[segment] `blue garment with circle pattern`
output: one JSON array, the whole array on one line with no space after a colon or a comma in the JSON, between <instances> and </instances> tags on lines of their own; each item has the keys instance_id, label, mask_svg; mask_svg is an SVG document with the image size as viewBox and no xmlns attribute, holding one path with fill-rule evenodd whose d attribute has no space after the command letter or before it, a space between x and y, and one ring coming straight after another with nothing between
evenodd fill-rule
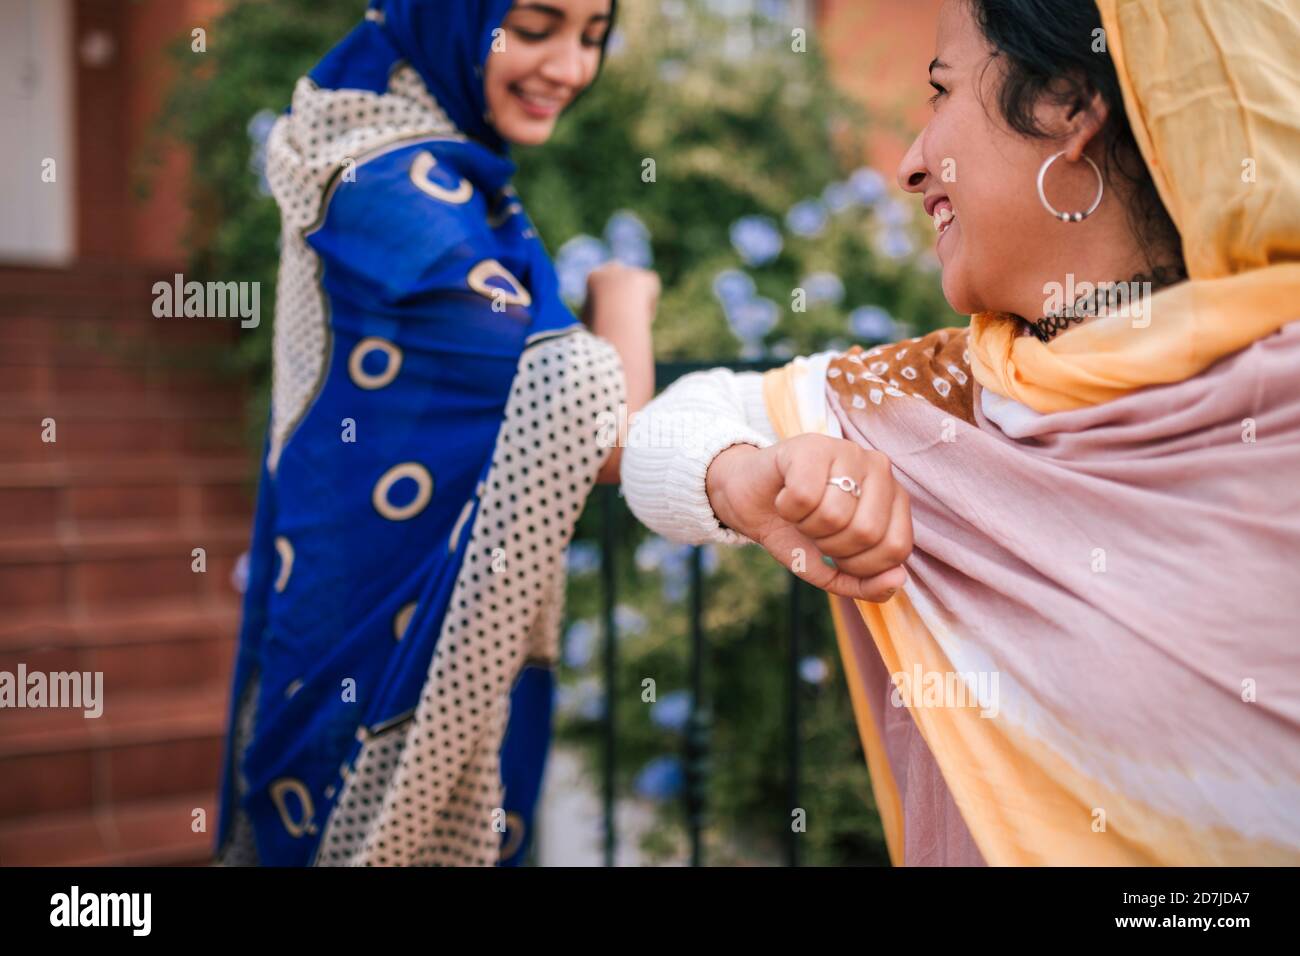
<instances>
[{"instance_id":1,"label":"blue garment with circle pattern","mask_svg":"<svg viewBox=\"0 0 1300 956\"><path fill-rule=\"evenodd\" d=\"M358 158L352 173L334 178L319 223L303 235L318 258L329 340L320 384L271 468L263 460L231 707L236 716L246 688L257 686L256 720L243 754L235 753L235 718L227 738L218 847L226 840L236 811L247 815L262 865L305 865L314 862L324 827L365 738L410 717L418 704L475 518L477 489L486 478L524 343L541 334L575 326L575 318L560 300L553 266L509 186L514 166L485 119L482 65L511 0L374 0L383 15L363 22L310 73L320 89L386 91L393 68L405 61L414 67L463 136L432 136L391 144ZM525 837L503 863L518 863L526 853L549 735L552 686L549 669L524 667L511 695L511 716L500 756L506 816L523 822Z\"/></svg>"}]
</instances>

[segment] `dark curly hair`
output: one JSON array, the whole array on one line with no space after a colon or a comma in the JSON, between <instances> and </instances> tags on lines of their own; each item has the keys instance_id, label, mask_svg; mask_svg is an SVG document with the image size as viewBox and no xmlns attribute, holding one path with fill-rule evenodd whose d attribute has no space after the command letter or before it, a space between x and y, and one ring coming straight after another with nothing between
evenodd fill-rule
<instances>
[{"instance_id":1,"label":"dark curly hair","mask_svg":"<svg viewBox=\"0 0 1300 956\"><path fill-rule=\"evenodd\" d=\"M1129 210L1130 225L1149 260L1172 254L1178 267L1183 265L1180 235L1160 197L1152 177L1143 160L1125 109L1115 64L1108 51L1093 52L1097 36L1104 36L1099 10L1093 0L968 0L980 29L1005 64L1005 75L997 106L1010 128L1028 137L1045 138L1051 134L1036 122L1035 106L1044 95L1062 105L1090 98L1095 91L1109 107L1109 118L1102 132L1107 171L1116 173L1133 188L1134 203Z\"/></svg>"}]
</instances>

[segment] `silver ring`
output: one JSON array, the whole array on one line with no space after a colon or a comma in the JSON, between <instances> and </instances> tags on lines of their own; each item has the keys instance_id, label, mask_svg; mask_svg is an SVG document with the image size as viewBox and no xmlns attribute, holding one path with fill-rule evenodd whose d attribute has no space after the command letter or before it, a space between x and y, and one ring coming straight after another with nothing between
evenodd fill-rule
<instances>
[{"instance_id":1,"label":"silver ring","mask_svg":"<svg viewBox=\"0 0 1300 956\"><path fill-rule=\"evenodd\" d=\"M1040 168L1037 179L1037 187L1038 195L1042 204L1053 217L1063 222L1081 222L1095 212L1102 200L1104 192L1104 180L1100 171L1095 162L1086 155L1081 156L1092 168L1098 180L1098 189L1092 205L1085 211L1071 213L1058 211L1046 197L1044 189L1044 182L1047 171L1055 161L1066 153L1062 151L1050 157L1044 162Z\"/></svg>"},{"instance_id":2,"label":"silver ring","mask_svg":"<svg viewBox=\"0 0 1300 956\"><path fill-rule=\"evenodd\" d=\"M861 487L858 482L850 477L843 476L829 478L828 484L834 486L856 498L861 498Z\"/></svg>"}]
</instances>

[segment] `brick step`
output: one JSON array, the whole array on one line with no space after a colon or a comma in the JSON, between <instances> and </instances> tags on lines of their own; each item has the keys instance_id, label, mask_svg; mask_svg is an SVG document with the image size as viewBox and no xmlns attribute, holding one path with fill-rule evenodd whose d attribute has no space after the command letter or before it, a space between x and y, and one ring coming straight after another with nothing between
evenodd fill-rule
<instances>
[{"instance_id":1,"label":"brick step","mask_svg":"<svg viewBox=\"0 0 1300 956\"><path fill-rule=\"evenodd\" d=\"M53 417L61 425L66 421L74 425L99 423L104 421L149 422L160 420L217 420L242 419L243 407L238 395L230 390L218 390L210 394L198 395L152 394L124 395L120 393L106 393L97 398L92 395L71 396L56 393L44 399L33 396L18 396L0 405L0 424L16 422L39 422L46 417Z\"/></svg>"},{"instance_id":2,"label":"brick step","mask_svg":"<svg viewBox=\"0 0 1300 956\"><path fill-rule=\"evenodd\" d=\"M142 373L163 370L185 373L234 376L243 372L237 342L177 344L161 338L147 341L117 342L111 345L60 344L50 345L19 343L3 346L0 352L0 372L18 375L36 376L30 369L65 369L70 376L83 369L120 368Z\"/></svg>"},{"instance_id":3,"label":"brick step","mask_svg":"<svg viewBox=\"0 0 1300 956\"><path fill-rule=\"evenodd\" d=\"M61 648L106 648L146 646L156 649L163 644L232 639L237 632L240 609L239 595L232 593L220 599L208 602L155 599L104 609L93 613L77 612L62 606L40 608L7 614L0 621L0 655L10 656Z\"/></svg>"},{"instance_id":4,"label":"brick step","mask_svg":"<svg viewBox=\"0 0 1300 956\"><path fill-rule=\"evenodd\" d=\"M182 262L155 262L144 264L135 261L99 262L81 260L70 266L62 267L10 265L0 267L0 295L9 296L24 294L52 296L63 295L88 295L107 296L136 287L141 282L157 280L186 270Z\"/></svg>"},{"instance_id":5,"label":"brick step","mask_svg":"<svg viewBox=\"0 0 1300 956\"><path fill-rule=\"evenodd\" d=\"M0 538L13 535L28 536L35 529L53 530L93 522L127 519L184 521L189 524L203 524L216 519L249 519L255 502L254 465L245 455L208 458L123 459L91 464L60 461L24 464L0 464Z\"/></svg>"},{"instance_id":6,"label":"brick step","mask_svg":"<svg viewBox=\"0 0 1300 956\"><path fill-rule=\"evenodd\" d=\"M125 315L104 311L88 311L84 316L62 316L40 313L0 319L0 344L6 365L55 364L85 364L95 355L120 363L130 363L136 355L143 354L152 360L174 356L176 361L183 361L189 353L236 349L242 330L230 320L160 319L133 311Z\"/></svg>"},{"instance_id":7,"label":"brick step","mask_svg":"<svg viewBox=\"0 0 1300 956\"><path fill-rule=\"evenodd\" d=\"M7 820L43 812L73 811L96 806L215 789L218 783L229 688L227 680L208 685L134 692L105 685L103 714L98 718L86 718L80 710L7 710L0 715L0 773L7 784L0 791L0 819Z\"/></svg>"},{"instance_id":8,"label":"brick step","mask_svg":"<svg viewBox=\"0 0 1300 956\"><path fill-rule=\"evenodd\" d=\"M68 319L101 316L128 317L138 315L161 320L165 317L166 308L160 309L164 316L153 316L155 297L152 292L152 281L99 290L93 287L87 288L72 284L57 290L35 290L24 288L3 290L4 282L0 279L0 319L6 321L34 317ZM221 306L214 293L214 306ZM236 309L240 301L235 298ZM259 298L259 307L264 302Z\"/></svg>"},{"instance_id":9,"label":"brick step","mask_svg":"<svg viewBox=\"0 0 1300 956\"><path fill-rule=\"evenodd\" d=\"M183 268L163 266L153 267L132 266L120 269L16 269L0 267L0 317L7 319L34 315L64 318L96 315L139 316L162 321L153 315L156 282L165 282L172 287L176 273L181 273L184 280L244 281L250 277L220 277L192 275ZM259 302L261 307L269 307L268 287L264 282ZM213 319L218 322L230 320Z\"/></svg>"},{"instance_id":10,"label":"brick step","mask_svg":"<svg viewBox=\"0 0 1300 956\"><path fill-rule=\"evenodd\" d=\"M88 304L81 315L52 314L49 307L0 318L0 364L10 369L57 368L77 369L110 366L141 369L150 372L231 367L237 365L239 337L252 331L241 329L237 321L218 319L158 319L146 309L117 310Z\"/></svg>"},{"instance_id":11,"label":"brick step","mask_svg":"<svg viewBox=\"0 0 1300 956\"><path fill-rule=\"evenodd\" d=\"M100 809L30 816L0 823L0 866L149 866L203 865L211 862L213 841L217 823L218 793L205 789L160 799L144 799L114 804ZM194 832L195 809L205 810L206 832Z\"/></svg>"},{"instance_id":12,"label":"brick step","mask_svg":"<svg viewBox=\"0 0 1300 956\"><path fill-rule=\"evenodd\" d=\"M108 749L203 738L223 731L229 673L215 674L199 686L138 689L113 685L105 673L101 717L89 717L79 708L25 708L0 710L0 761L36 756Z\"/></svg>"},{"instance_id":13,"label":"brick step","mask_svg":"<svg viewBox=\"0 0 1300 956\"><path fill-rule=\"evenodd\" d=\"M0 670L17 675L21 664L26 674L87 673L102 676L106 701L119 694L147 692L153 690L197 688L229 677L233 670L236 648L235 624L233 619L222 636L181 640L164 639L148 643L126 643L102 646L63 646L11 652L0 649ZM15 716L32 712L6 710L0 716L0 738L22 722L13 723ZM134 637L144 642L150 635L143 633Z\"/></svg>"},{"instance_id":14,"label":"brick step","mask_svg":"<svg viewBox=\"0 0 1300 956\"><path fill-rule=\"evenodd\" d=\"M251 517L252 497L242 481L166 482L134 485L88 484L76 487L0 487L0 541L15 537L27 538L42 531L51 532L63 528L82 529L110 528L123 521L149 520L187 526L204 526L215 520Z\"/></svg>"},{"instance_id":15,"label":"brick step","mask_svg":"<svg viewBox=\"0 0 1300 956\"><path fill-rule=\"evenodd\" d=\"M246 522L233 520L200 525L187 529L178 527L176 523L125 518L106 522L86 522L55 532L38 532L27 534L11 534L0 538L0 566L43 564L53 562L81 562L155 557L182 553L188 561L191 547L206 547L210 552L215 548L224 553L244 547L248 542L250 530Z\"/></svg>"},{"instance_id":16,"label":"brick step","mask_svg":"<svg viewBox=\"0 0 1300 956\"><path fill-rule=\"evenodd\" d=\"M97 316L128 317L138 315L159 319L164 317L153 315L155 297L152 291L154 280L132 282L100 289L93 285L88 287L74 282L57 288L46 289L22 287L4 288L7 284L0 278L0 319L7 321L35 316L68 319ZM222 304L214 298L214 306Z\"/></svg>"},{"instance_id":17,"label":"brick step","mask_svg":"<svg viewBox=\"0 0 1300 956\"><path fill-rule=\"evenodd\" d=\"M0 489L0 542L13 538L28 539L43 532L51 533L59 529L111 530L125 522L144 520L187 527L204 527L222 519L251 518L252 502L242 483L207 483L191 485L167 484L131 486L89 486L71 489L41 488Z\"/></svg>"},{"instance_id":18,"label":"brick step","mask_svg":"<svg viewBox=\"0 0 1300 956\"><path fill-rule=\"evenodd\" d=\"M242 453L214 456L170 456L162 460L136 459L121 455L110 461L91 463L44 461L29 463L0 462L0 488L73 488L110 485L117 486L152 485L158 483L178 483L189 484L216 483L223 484L249 478L255 474L247 455Z\"/></svg>"},{"instance_id":19,"label":"brick step","mask_svg":"<svg viewBox=\"0 0 1300 956\"><path fill-rule=\"evenodd\" d=\"M123 459L92 463L54 461L0 464L0 535L29 535L34 528L55 529L70 524L127 518L186 520L191 523L217 519L246 519L251 515L255 493L254 463L246 453L216 458Z\"/></svg>"},{"instance_id":20,"label":"brick step","mask_svg":"<svg viewBox=\"0 0 1300 956\"><path fill-rule=\"evenodd\" d=\"M24 421L0 420L0 446L9 462L24 464L67 462L100 462L121 457L150 458L209 456L233 452L246 446L247 436L242 416L234 408L225 417L203 418L100 420L81 418L55 418L55 442L43 441L45 415Z\"/></svg>"},{"instance_id":21,"label":"brick step","mask_svg":"<svg viewBox=\"0 0 1300 956\"><path fill-rule=\"evenodd\" d=\"M177 341L186 340L201 343L225 340L233 328L239 328L238 322L219 318L162 318L153 316L149 302L143 310L136 309L123 313L108 302L98 313L89 304L84 313L75 312L64 314L41 307L7 316L0 324L0 345L90 345L133 340L146 341L164 337Z\"/></svg>"},{"instance_id":22,"label":"brick step","mask_svg":"<svg viewBox=\"0 0 1300 956\"><path fill-rule=\"evenodd\" d=\"M0 371L7 375L36 377L35 369L66 370L66 375L75 376L87 369L119 368L139 374L161 371L212 376L225 375L228 380L236 380L244 374L238 342L175 342L161 337L147 340L118 340L97 344L60 343L47 345L24 343L0 346Z\"/></svg>"},{"instance_id":23,"label":"brick step","mask_svg":"<svg viewBox=\"0 0 1300 956\"><path fill-rule=\"evenodd\" d=\"M106 364L74 366L44 363L33 365L0 365L0 399L6 405L19 401L47 404L53 399L75 401L142 399L148 401L199 401L225 407L243 407L247 393L242 379L220 375L209 369L185 369L154 365L139 367Z\"/></svg>"},{"instance_id":24,"label":"brick step","mask_svg":"<svg viewBox=\"0 0 1300 956\"><path fill-rule=\"evenodd\" d=\"M209 525L189 532L172 529L119 529L61 536L42 535L26 540L11 538L0 544L0 605L10 614L38 612L43 608L69 606L91 613L155 598L200 601L228 600L232 593L231 576L238 555L248 546L251 530L245 521ZM206 549L206 572L200 573L191 570L193 548Z\"/></svg>"}]
</instances>

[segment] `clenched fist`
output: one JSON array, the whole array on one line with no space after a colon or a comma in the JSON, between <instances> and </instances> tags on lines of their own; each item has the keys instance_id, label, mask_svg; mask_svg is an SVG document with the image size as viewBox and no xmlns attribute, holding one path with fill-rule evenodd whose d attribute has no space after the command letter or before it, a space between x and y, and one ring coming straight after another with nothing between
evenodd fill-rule
<instances>
[{"instance_id":1,"label":"clenched fist","mask_svg":"<svg viewBox=\"0 0 1300 956\"><path fill-rule=\"evenodd\" d=\"M891 462L881 453L867 450L847 440L809 434L789 439L763 450L747 444L734 446L715 457L705 478L709 499L720 522L760 544L788 569L794 566L801 548L806 558L802 578L834 594L876 602L887 600L907 579L902 564L912 551L912 525L908 495L893 478ZM823 556L834 559L835 568L822 561Z\"/></svg>"}]
</instances>

